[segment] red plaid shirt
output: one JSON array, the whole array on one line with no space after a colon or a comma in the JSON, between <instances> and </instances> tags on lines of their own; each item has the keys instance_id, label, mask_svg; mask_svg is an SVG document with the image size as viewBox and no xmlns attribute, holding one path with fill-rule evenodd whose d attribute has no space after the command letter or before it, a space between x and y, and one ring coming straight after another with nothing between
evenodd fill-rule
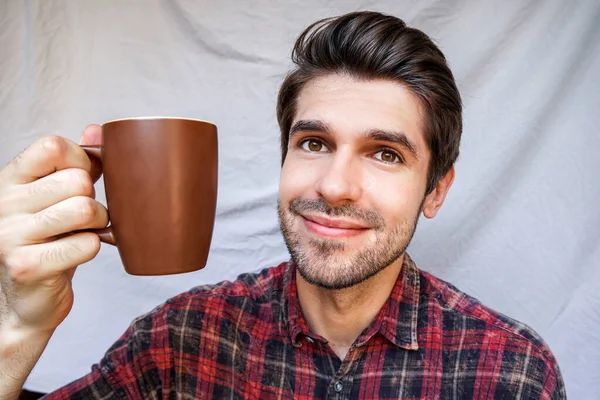
<instances>
[{"instance_id":1,"label":"red plaid shirt","mask_svg":"<svg viewBox=\"0 0 600 400\"><path fill-rule=\"evenodd\" d=\"M135 320L90 374L49 395L45 399L371 399L566 399L562 378L555 359L541 338L528 327L487 308L450 285L417 268L407 255L403 267L391 295L376 319L356 340L343 361L338 358L324 338L310 332L301 312L297 296L294 265L289 263L254 274L243 274L237 281L195 288L170 300L150 313Z\"/></svg>"}]
</instances>

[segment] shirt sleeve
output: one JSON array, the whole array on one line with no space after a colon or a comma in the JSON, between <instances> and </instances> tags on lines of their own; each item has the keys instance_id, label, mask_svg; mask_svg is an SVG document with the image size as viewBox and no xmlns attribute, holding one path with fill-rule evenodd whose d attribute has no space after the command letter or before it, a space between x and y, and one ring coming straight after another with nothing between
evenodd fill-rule
<instances>
[{"instance_id":1,"label":"shirt sleeve","mask_svg":"<svg viewBox=\"0 0 600 400\"><path fill-rule=\"evenodd\" d=\"M152 312L136 319L125 332L111 347L100 362L92 367L91 373L44 397L47 400L68 400L99 399L103 400L161 398L162 387L169 387L169 382L163 382L165 377L169 376L168 371L172 365L172 355L168 343L168 326L166 322L166 311L162 308L158 308Z\"/></svg>"},{"instance_id":2,"label":"shirt sleeve","mask_svg":"<svg viewBox=\"0 0 600 400\"><path fill-rule=\"evenodd\" d=\"M544 384L544 394L542 397L543 399L556 400L563 400L567 399L565 385L559 368L557 363L553 362L550 369L550 373L546 380Z\"/></svg>"}]
</instances>

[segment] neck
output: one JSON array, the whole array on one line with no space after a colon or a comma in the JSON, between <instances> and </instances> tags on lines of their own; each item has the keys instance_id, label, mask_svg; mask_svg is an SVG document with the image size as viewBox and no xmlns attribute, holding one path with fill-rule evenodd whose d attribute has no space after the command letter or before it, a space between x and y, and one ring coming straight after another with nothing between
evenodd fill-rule
<instances>
[{"instance_id":1,"label":"neck","mask_svg":"<svg viewBox=\"0 0 600 400\"><path fill-rule=\"evenodd\" d=\"M331 290L318 287L307 282L296 272L298 296L303 315L311 332L321 336L328 340L331 348L340 358L344 359L348 351L363 330L371 324L389 297L394 286L401 269L404 257L402 257L366 281L349 288L338 290Z\"/></svg>"}]
</instances>

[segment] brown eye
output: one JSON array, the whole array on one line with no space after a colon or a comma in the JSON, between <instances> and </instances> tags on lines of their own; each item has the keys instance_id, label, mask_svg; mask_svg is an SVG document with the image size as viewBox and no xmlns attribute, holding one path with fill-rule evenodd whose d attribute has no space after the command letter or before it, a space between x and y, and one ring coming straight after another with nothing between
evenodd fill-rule
<instances>
[{"instance_id":1,"label":"brown eye","mask_svg":"<svg viewBox=\"0 0 600 400\"><path fill-rule=\"evenodd\" d=\"M380 151L375 154L375 158L384 162L389 163L397 163L401 162L401 158L395 152L387 150L383 150L381 151Z\"/></svg>"},{"instance_id":2,"label":"brown eye","mask_svg":"<svg viewBox=\"0 0 600 400\"><path fill-rule=\"evenodd\" d=\"M305 141L302 144L302 148L305 150L312 152L321 152L326 151L326 149L323 143L317 140L310 139Z\"/></svg>"},{"instance_id":3,"label":"brown eye","mask_svg":"<svg viewBox=\"0 0 600 400\"><path fill-rule=\"evenodd\" d=\"M314 141L310 140L312 141L309 141L308 146L310 151L314 151L317 152L321 150L322 146L322 144L318 142Z\"/></svg>"}]
</instances>

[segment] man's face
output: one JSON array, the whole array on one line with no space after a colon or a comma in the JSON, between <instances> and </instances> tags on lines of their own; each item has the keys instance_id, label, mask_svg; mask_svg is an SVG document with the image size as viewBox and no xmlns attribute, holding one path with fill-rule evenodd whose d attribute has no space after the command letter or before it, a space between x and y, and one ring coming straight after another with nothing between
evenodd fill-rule
<instances>
[{"instance_id":1,"label":"man's face","mask_svg":"<svg viewBox=\"0 0 600 400\"><path fill-rule=\"evenodd\" d=\"M412 238L425 196L427 172L430 154L424 141L422 125L422 110L415 95L400 84L382 80L359 81L343 75L330 75L310 81L300 93L290 135L288 151L281 173L279 215L282 230L286 244L301 276L310 283L329 289L340 289L352 286L364 281L396 261L402 255Z\"/></svg>"}]
</instances>

